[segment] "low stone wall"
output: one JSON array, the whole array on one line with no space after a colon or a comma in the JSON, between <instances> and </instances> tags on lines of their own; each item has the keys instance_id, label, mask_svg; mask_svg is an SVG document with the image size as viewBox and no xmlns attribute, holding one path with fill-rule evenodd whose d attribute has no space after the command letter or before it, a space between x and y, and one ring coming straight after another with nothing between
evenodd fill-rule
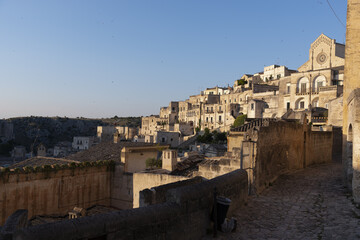
<instances>
[{"instance_id":1,"label":"low stone wall","mask_svg":"<svg viewBox=\"0 0 360 240\"><path fill-rule=\"evenodd\" d=\"M245 203L248 194L247 185L247 173L243 170L238 170L222 176L196 184L168 190L165 203L153 205L146 207L126 210L93 216L59 222L40 225L21 229L15 232L14 239L21 240L25 239L30 240L43 240L51 239L55 240L64 239L108 239L106 240L118 239L201 239L205 234L210 225L211 212L213 205L214 198L213 194L215 188L222 195L231 199L230 212Z\"/></svg>"},{"instance_id":2,"label":"low stone wall","mask_svg":"<svg viewBox=\"0 0 360 240\"><path fill-rule=\"evenodd\" d=\"M190 179L187 177L179 176L163 174L147 173L134 173L133 176L133 208L138 208L139 206L139 192L145 189L154 187L166 184L180 181Z\"/></svg>"},{"instance_id":3,"label":"low stone wall","mask_svg":"<svg viewBox=\"0 0 360 240\"><path fill-rule=\"evenodd\" d=\"M95 204L110 205L111 191L111 177L112 171L108 170L107 166L95 166L79 168L54 170L50 169L43 172L16 173L14 172L2 172L0 179L0 225L4 224L6 219L14 212L19 209L29 209L28 214L29 218L36 215L66 214L76 206L78 207L87 208Z\"/></svg>"},{"instance_id":4,"label":"low stone wall","mask_svg":"<svg viewBox=\"0 0 360 240\"><path fill-rule=\"evenodd\" d=\"M204 179L201 177L194 177L194 178L186 180L171 183L163 185L149 189L148 188L141 191L140 192L140 198L139 203L140 201L140 207L144 207L150 205L158 204L161 203L166 202L166 195L168 191L168 190L184 186L186 186L202 182Z\"/></svg>"},{"instance_id":5,"label":"low stone wall","mask_svg":"<svg viewBox=\"0 0 360 240\"><path fill-rule=\"evenodd\" d=\"M199 176L201 176L207 179L211 179L222 175L236 170L241 168L240 167L240 160L236 159L222 159L218 160L207 160L200 164L197 172L194 172L194 175Z\"/></svg>"},{"instance_id":6,"label":"low stone wall","mask_svg":"<svg viewBox=\"0 0 360 240\"><path fill-rule=\"evenodd\" d=\"M311 131L307 131L309 139L306 143L306 144L305 148L307 156L306 157L306 167L315 164L331 162L333 157L332 151L333 147L333 132L331 131L325 132Z\"/></svg>"},{"instance_id":7,"label":"low stone wall","mask_svg":"<svg viewBox=\"0 0 360 240\"><path fill-rule=\"evenodd\" d=\"M229 151L240 151L240 163L241 169L248 170L250 187L252 193L259 193L267 187L281 175L290 171L304 168L314 164L326 163L332 161L333 134L332 132L311 131L311 126L301 124L293 122L278 121L280 122L270 122L270 126L264 126L257 129L253 129L243 134L238 133L230 134L228 141Z\"/></svg>"},{"instance_id":8,"label":"low stone wall","mask_svg":"<svg viewBox=\"0 0 360 240\"><path fill-rule=\"evenodd\" d=\"M113 176L111 180L111 206L120 209L131 209L133 206L133 174L131 173L126 173L124 170L124 166L122 165L117 165L114 172Z\"/></svg>"}]
</instances>

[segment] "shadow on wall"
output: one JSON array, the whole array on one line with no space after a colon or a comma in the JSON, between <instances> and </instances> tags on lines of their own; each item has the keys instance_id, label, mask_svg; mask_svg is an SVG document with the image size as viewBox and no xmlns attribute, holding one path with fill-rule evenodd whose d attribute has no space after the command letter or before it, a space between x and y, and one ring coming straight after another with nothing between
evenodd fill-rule
<instances>
[{"instance_id":1,"label":"shadow on wall","mask_svg":"<svg viewBox=\"0 0 360 240\"><path fill-rule=\"evenodd\" d=\"M248 193L247 173L243 170L237 170L210 180L191 185L168 190L166 194L166 202L145 207L114 212L107 214L102 214L29 227L23 228L24 224L19 224L19 218L15 214L9 217L5 225L2 230L6 229L7 236L14 239L39 240L51 239L55 240L64 239L142 239L146 238L169 239L201 239L210 227L210 219L214 198L214 188L218 189L219 194L231 199L232 201L229 211L239 207L246 202Z\"/></svg>"},{"instance_id":2,"label":"shadow on wall","mask_svg":"<svg viewBox=\"0 0 360 240\"><path fill-rule=\"evenodd\" d=\"M267 126L263 126L258 129L252 129L243 134L235 133L229 135L228 140L229 151L234 151L234 149L240 149L240 166L248 172L251 185L251 192L258 194L266 188L282 174L290 171L304 168L314 164L332 162L333 133L329 132L311 131L311 126L294 122L278 121L280 122L272 122Z\"/></svg>"}]
</instances>

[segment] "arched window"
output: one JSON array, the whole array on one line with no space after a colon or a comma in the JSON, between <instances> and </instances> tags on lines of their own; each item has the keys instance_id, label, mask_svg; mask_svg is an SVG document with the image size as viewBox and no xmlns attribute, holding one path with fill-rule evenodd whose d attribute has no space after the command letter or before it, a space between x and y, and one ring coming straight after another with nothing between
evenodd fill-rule
<instances>
[{"instance_id":1,"label":"arched window","mask_svg":"<svg viewBox=\"0 0 360 240\"><path fill-rule=\"evenodd\" d=\"M304 109L305 107L305 99L303 98L298 98L300 99L296 100L295 105L295 109Z\"/></svg>"},{"instance_id":2,"label":"arched window","mask_svg":"<svg viewBox=\"0 0 360 240\"><path fill-rule=\"evenodd\" d=\"M319 98L317 97L313 99L312 103L312 107L319 107Z\"/></svg>"},{"instance_id":3,"label":"arched window","mask_svg":"<svg viewBox=\"0 0 360 240\"><path fill-rule=\"evenodd\" d=\"M303 77L299 79L297 85L297 93L299 93L304 94L308 92L309 86L309 79L307 77Z\"/></svg>"},{"instance_id":4,"label":"arched window","mask_svg":"<svg viewBox=\"0 0 360 240\"><path fill-rule=\"evenodd\" d=\"M326 86L326 80L325 76L321 75L319 76L318 76L314 79L313 84L313 91L318 92L319 92L320 88L321 87Z\"/></svg>"}]
</instances>

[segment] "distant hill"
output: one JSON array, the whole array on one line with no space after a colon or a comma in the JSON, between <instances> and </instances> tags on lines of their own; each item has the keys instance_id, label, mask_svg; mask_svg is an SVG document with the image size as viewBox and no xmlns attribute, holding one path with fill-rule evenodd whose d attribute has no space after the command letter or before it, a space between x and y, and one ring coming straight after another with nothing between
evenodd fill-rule
<instances>
[{"instance_id":1,"label":"distant hill","mask_svg":"<svg viewBox=\"0 0 360 240\"><path fill-rule=\"evenodd\" d=\"M26 147L27 151L30 151L32 145L34 142L34 151L41 142L48 148L52 147L60 141L72 141L74 136L96 136L97 126L104 125L102 126L111 125L128 125L134 127L140 126L141 122L141 117L117 117L105 119L68 118L64 117L36 117L32 116L30 117L21 117L8 119L14 124L14 133L15 137L14 141L11 141L11 145L21 145Z\"/></svg>"}]
</instances>

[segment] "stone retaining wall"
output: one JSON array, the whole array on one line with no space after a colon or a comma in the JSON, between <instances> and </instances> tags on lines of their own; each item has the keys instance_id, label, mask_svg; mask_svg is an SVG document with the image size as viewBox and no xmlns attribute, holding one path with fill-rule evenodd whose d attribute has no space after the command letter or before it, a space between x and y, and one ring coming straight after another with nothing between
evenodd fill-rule
<instances>
[{"instance_id":1,"label":"stone retaining wall","mask_svg":"<svg viewBox=\"0 0 360 240\"><path fill-rule=\"evenodd\" d=\"M12 172L1 174L0 183L0 225L4 224L6 219L14 212L19 209L29 209L28 215L30 219L34 215L66 214L76 206L78 207L87 208L93 205L97 204L109 206L111 195L111 177L112 171L108 170L106 166L95 166L82 168L68 169L50 170L46 172L16 173Z\"/></svg>"},{"instance_id":2,"label":"stone retaining wall","mask_svg":"<svg viewBox=\"0 0 360 240\"><path fill-rule=\"evenodd\" d=\"M144 207L150 205L158 204L161 203L166 202L166 195L168 191L168 190L184 186L186 186L202 182L204 179L201 177L196 177L189 179L171 183L151 188L151 189L148 188L141 191L140 192L140 206L138 207Z\"/></svg>"},{"instance_id":3,"label":"stone retaining wall","mask_svg":"<svg viewBox=\"0 0 360 240\"><path fill-rule=\"evenodd\" d=\"M220 195L230 198L232 201L229 212L245 203L248 195L247 184L247 173L243 170L237 170L235 171L218 177L213 179L192 185L171 189L167 193L165 203L158 204L140 208L126 210L59 222L40 225L21 229L16 231L13 237L18 240L43 240L51 239L55 240L62 239L108 239L106 240L118 239L201 239L206 233L210 226L210 218L214 197L213 195L215 187Z\"/></svg>"}]
</instances>

